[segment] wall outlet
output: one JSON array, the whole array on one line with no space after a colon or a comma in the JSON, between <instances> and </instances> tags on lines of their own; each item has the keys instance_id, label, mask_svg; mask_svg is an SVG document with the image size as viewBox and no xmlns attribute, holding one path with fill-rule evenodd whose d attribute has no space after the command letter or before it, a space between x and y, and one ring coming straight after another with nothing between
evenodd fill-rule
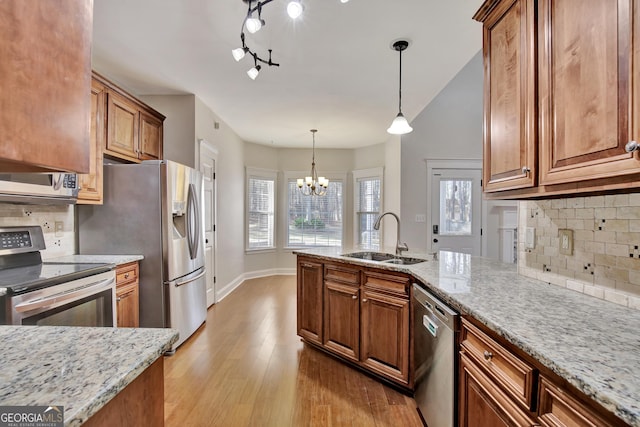
<instances>
[{"instance_id":1,"label":"wall outlet","mask_svg":"<svg viewBox=\"0 0 640 427\"><path fill-rule=\"evenodd\" d=\"M572 255L573 251L573 231L568 229L559 229L559 254Z\"/></svg>"},{"instance_id":2,"label":"wall outlet","mask_svg":"<svg viewBox=\"0 0 640 427\"><path fill-rule=\"evenodd\" d=\"M55 221L55 228L54 226L55 232L55 237L61 237L63 236L64 224L62 221Z\"/></svg>"},{"instance_id":3,"label":"wall outlet","mask_svg":"<svg viewBox=\"0 0 640 427\"><path fill-rule=\"evenodd\" d=\"M527 227L525 230L525 247L528 249L534 249L535 247L535 228L533 227Z\"/></svg>"}]
</instances>

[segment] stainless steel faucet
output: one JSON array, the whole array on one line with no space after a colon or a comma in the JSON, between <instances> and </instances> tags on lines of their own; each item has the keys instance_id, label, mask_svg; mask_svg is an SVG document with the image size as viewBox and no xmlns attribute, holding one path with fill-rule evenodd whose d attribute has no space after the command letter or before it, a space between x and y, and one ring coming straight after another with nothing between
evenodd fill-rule
<instances>
[{"instance_id":1,"label":"stainless steel faucet","mask_svg":"<svg viewBox=\"0 0 640 427\"><path fill-rule=\"evenodd\" d=\"M374 230L379 230L382 218L386 215L391 215L396 218L397 224L397 236L396 251L396 255L401 256L402 251L407 251L409 249L406 243L401 243L400 238L400 219L395 213L391 212L385 212L378 217L374 225Z\"/></svg>"}]
</instances>

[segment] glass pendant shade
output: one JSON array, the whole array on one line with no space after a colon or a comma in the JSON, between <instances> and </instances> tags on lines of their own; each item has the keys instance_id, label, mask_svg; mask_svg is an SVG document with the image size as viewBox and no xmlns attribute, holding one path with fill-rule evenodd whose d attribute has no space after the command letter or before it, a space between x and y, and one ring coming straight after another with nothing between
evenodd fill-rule
<instances>
[{"instance_id":1,"label":"glass pendant shade","mask_svg":"<svg viewBox=\"0 0 640 427\"><path fill-rule=\"evenodd\" d=\"M398 135L406 134L412 132L413 128L409 124L407 120L401 112L400 112L393 121L391 125L387 130L388 133Z\"/></svg>"},{"instance_id":2,"label":"glass pendant shade","mask_svg":"<svg viewBox=\"0 0 640 427\"><path fill-rule=\"evenodd\" d=\"M246 53L244 48L237 48L232 50L232 54L234 58L236 61L240 61L243 57L244 59L245 53Z\"/></svg>"},{"instance_id":3,"label":"glass pendant shade","mask_svg":"<svg viewBox=\"0 0 640 427\"><path fill-rule=\"evenodd\" d=\"M255 33L261 29L262 25L262 23L260 19L251 17L246 20L245 24L246 28L249 33Z\"/></svg>"},{"instance_id":4,"label":"glass pendant shade","mask_svg":"<svg viewBox=\"0 0 640 427\"><path fill-rule=\"evenodd\" d=\"M303 9L304 9L302 5L299 1L295 0L289 3L287 7L287 12L290 18L295 19L302 15Z\"/></svg>"},{"instance_id":5,"label":"glass pendant shade","mask_svg":"<svg viewBox=\"0 0 640 427\"><path fill-rule=\"evenodd\" d=\"M260 66L258 65L254 67L247 71L247 75L253 80L255 80L256 79L258 75L260 70Z\"/></svg>"}]
</instances>

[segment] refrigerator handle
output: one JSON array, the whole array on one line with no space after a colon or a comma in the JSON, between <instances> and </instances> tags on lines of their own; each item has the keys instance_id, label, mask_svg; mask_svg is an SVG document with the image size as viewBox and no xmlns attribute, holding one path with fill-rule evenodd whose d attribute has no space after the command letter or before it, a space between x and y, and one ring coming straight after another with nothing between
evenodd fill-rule
<instances>
[{"instance_id":1,"label":"refrigerator handle","mask_svg":"<svg viewBox=\"0 0 640 427\"><path fill-rule=\"evenodd\" d=\"M198 251L200 228L200 215L197 198L195 194L195 188L194 184L189 184L187 204L188 213L187 216L187 239L189 247L191 260L197 258ZM192 225L192 219L196 223Z\"/></svg>"}]
</instances>

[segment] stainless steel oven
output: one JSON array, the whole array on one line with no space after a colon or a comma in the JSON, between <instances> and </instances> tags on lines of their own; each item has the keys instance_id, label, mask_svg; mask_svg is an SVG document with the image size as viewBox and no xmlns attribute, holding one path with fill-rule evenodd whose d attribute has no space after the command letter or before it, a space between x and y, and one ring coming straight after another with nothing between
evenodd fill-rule
<instances>
[{"instance_id":1,"label":"stainless steel oven","mask_svg":"<svg viewBox=\"0 0 640 427\"><path fill-rule=\"evenodd\" d=\"M9 299L11 308L9 312L9 318L7 323L16 325L81 326L114 326L116 309L115 284L115 271L109 271L80 279L13 296Z\"/></svg>"},{"instance_id":2,"label":"stainless steel oven","mask_svg":"<svg viewBox=\"0 0 640 427\"><path fill-rule=\"evenodd\" d=\"M0 227L0 324L25 325L74 326L103 326L112 327L116 325L115 265L102 263L79 263L73 264L49 262L42 262L40 251L45 248L41 227Z\"/></svg>"}]
</instances>

